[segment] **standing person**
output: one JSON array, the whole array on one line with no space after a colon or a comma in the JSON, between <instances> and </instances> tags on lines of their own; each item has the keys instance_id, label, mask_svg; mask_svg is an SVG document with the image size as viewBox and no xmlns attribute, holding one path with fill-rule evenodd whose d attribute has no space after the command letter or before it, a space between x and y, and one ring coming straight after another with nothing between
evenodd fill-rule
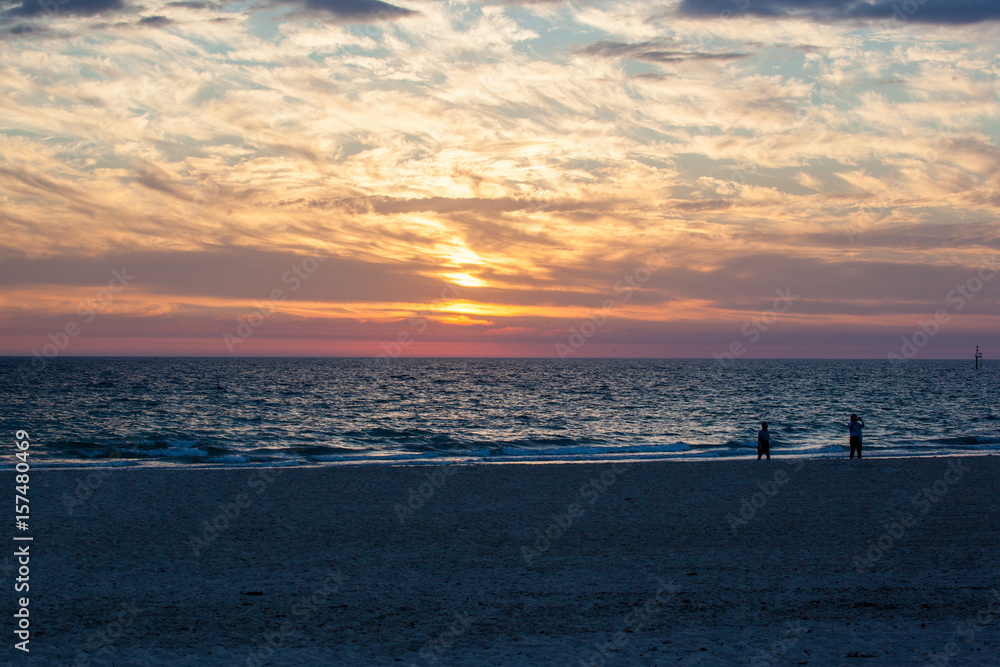
<instances>
[{"instance_id":1,"label":"standing person","mask_svg":"<svg viewBox=\"0 0 1000 667\"><path fill-rule=\"evenodd\" d=\"M855 414L851 414L849 427L850 437L850 458L853 458L856 450L859 460L862 456L862 430L864 427L864 421Z\"/></svg>"},{"instance_id":2,"label":"standing person","mask_svg":"<svg viewBox=\"0 0 1000 667\"><path fill-rule=\"evenodd\" d=\"M770 441L770 437L768 429L768 422L762 422L761 429L758 433L758 445L757 449L759 461L763 455L766 455L768 461L770 458L769 447Z\"/></svg>"}]
</instances>

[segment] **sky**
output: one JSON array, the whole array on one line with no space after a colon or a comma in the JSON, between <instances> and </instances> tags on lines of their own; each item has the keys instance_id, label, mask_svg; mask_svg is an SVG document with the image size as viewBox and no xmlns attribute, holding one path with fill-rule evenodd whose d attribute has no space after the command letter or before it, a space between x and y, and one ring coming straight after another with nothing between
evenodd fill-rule
<instances>
[{"instance_id":1,"label":"sky","mask_svg":"<svg viewBox=\"0 0 1000 667\"><path fill-rule=\"evenodd\" d=\"M1000 355L1000 84L1000 3L984 0L729 0L633 1L252 0L248 2L133 0L0 0L0 353L48 359L68 355L690 357L717 358L972 358L975 346Z\"/></svg>"}]
</instances>

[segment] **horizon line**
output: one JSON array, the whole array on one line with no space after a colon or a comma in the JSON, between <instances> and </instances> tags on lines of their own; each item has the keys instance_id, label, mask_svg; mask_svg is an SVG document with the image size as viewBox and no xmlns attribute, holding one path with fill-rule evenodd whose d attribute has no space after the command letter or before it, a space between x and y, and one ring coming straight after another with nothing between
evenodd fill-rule
<instances>
[{"instance_id":1,"label":"horizon line","mask_svg":"<svg viewBox=\"0 0 1000 667\"><path fill-rule=\"evenodd\" d=\"M631 357L627 356L597 357L523 356L434 356L413 355L409 356L349 355L184 355L118 354L114 355L94 354L76 354L45 358L46 362L58 359L122 359L126 358L135 359L380 359L384 360L405 359L519 359L573 361L592 360L686 360L724 361L715 357ZM975 360L975 353L967 357L956 357L893 359L882 357L743 357L736 359L725 358L726 366L733 362L744 361L887 361L897 362L921 361L926 362ZM0 359L34 359L36 356L25 354L0 354ZM980 363L993 360L981 356Z\"/></svg>"}]
</instances>

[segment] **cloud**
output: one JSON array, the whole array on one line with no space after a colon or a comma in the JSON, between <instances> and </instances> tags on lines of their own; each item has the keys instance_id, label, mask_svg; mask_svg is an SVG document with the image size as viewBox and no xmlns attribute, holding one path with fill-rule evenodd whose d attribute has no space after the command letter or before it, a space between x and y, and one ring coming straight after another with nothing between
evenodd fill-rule
<instances>
[{"instance_id":1,"label":"cloud","mask_svg":"<svg viewBox=\"0 0 1000 667\"><path fill-rule=\"evenodd\" d=\"M21 5L10 9L0 14L0 20L9 17L29 17L41 14L64 15L71 15L87 17L117 11L124 9L124 3L120 0L70 0L62 2L41 2L37 0L23 0Z\"/></svg>"},{"instance_id":2,"label":"cloud","mask_svg":"<svg viewBox=\"0 0 1000 667\"><path fill-rule=\"evenodd\" d=\"M879 0L742 0L682 0L678 10L683 14L699 16L712 15L728 17L744 14L765 17L786 18L791 17L827 21L859 19L892 19L902 23L908 21L945 24L965 24L996 20L1000 20L1000 5L993 0L908 0L906 2Z\"/></svg>"},{"instance_id":3,"label":"cloud","mask_svg":"<svg viewBox=\"0 0 1000 667\"><path fill-rule=\"evenodd\" d=\"M389 20L418 15L417 11L387 3L380 0L276 0L276 4L295 5L308 12L324 13L332 15L338 19L347 22L363 22Z\"/></svg>"},{"instance_id":4,"label":"cloud","mask_svg":"<svg viewBox=\"0 0 1000 667\"><path fill-rule=\"evenodd\" d=\"M218 9L221 4L214 2L208 2L200 0L176 0L178 1L169 2L164 6L169 7L175 7L187 9Z\"/></svg>"},{"instance_id":5,"label":"cloud","mask_svg":"<svg viewBox=\"0 0 1000 667\"><path fill-rule=\"evenodd\" d=\"M378 0L275 0L262 6L275 5L292 5L307 13L330 14L343 22L364 22L388 20L416 15L420 12ZM0 21L45 15L88 17L125 10L126 6L123 0L53 0L49 2L37 0L22 0L22 4L0 13ZM198 0L178 0L164 4L164 8L219 10L219 3ZM172 22L169 17L158 15L144 17L139 23L147 25L166 25Z\"/></svg>"},{"instance_id":6,"label":"cloud","mask_svg":"<svg viewBox=\"0 0 1000 667\"><path fill-rule=\"evenodd\" d=\"M419 275L434 268L430 262L416 260L404 262L370 262L334 256L315 255L322 270L313 269L313 274L304 274L300 266L310 255L233 247L218 247L210 251L154 251L121 253L96 257L26 258L22 256L7 256L0 267L0 285L60 285L71 290L77 287L100 286L107 281L112 269L123 270L137 276L133 285L157 300L196 300L200 298L247 300L266 300L275 288L289 292L290 286L302 285L289 298L345 303L383 300L389 295L392 301L417 302L431 298L440 290L440 281ZM294 270L299 270L298 276L307 275L307 280L297 279Z\"/></svg>"},{"instance_id":7,"label":"cloud","mask_svg":"<svg viewBox=\"0 0 1000 667\"><path fill-rule=\"evenodd\" d=\"M155 15L144 17L138 23L142 25L163 26L174 24L173 20L161 15Z\"/></svg>"},{"instance_id":8,"label":"cloud","mask_svg":"<svg viewBox=\"0 0 1000 667\"><path fill-rule=\"evenodd\" d=\"M658 63L670 63L694 60L709 61L732 61L747 57L748 53L732 52L713 53L672 50L659 42L627 43L611 41L600 41L577 50L575 54Z\"/></svg>"}]
</instances>

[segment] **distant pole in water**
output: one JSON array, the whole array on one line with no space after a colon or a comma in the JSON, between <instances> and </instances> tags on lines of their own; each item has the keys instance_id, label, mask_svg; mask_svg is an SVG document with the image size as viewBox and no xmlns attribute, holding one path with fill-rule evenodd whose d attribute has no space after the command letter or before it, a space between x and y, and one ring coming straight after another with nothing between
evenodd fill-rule
<instances>
[{"instance_id":1,"label":"distant pole in water","mask_svg":"<svg viewBox=\"0 0 1000 667\"><path fill-rule=\"evenodd\" d=\"M979 363L983 356L981 352L980 351L979 346L977 346L976 351L975 357L976 365L976 370L979 370Z\"/></svg>"}]
</instances>

